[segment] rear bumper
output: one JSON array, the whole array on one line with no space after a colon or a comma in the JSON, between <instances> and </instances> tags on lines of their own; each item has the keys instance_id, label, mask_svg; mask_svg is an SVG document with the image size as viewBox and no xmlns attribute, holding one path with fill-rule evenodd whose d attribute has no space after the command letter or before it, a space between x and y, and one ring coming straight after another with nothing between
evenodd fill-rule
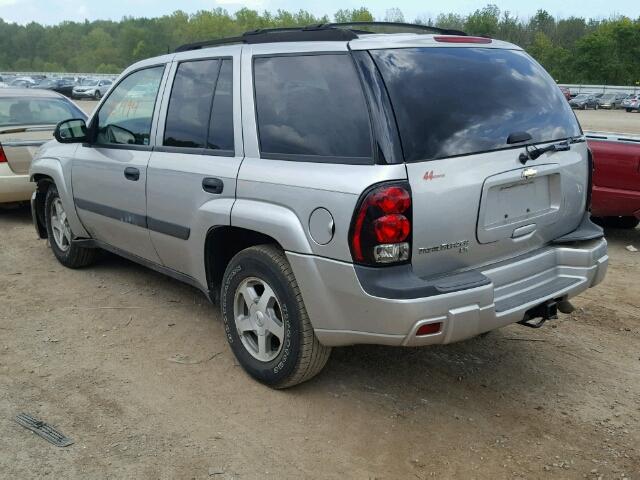
<instances>
[{"instance_id":1,"label":"rear bumper","mask_svg":"<svg viewBox=\"0 0 640 480\"><path fill-rule=\"evenodd\" d=\"M462 282L439 279L435 288L436 292L425 297L404 299L385 298L367 293L361 284L354 265L323 258L291 253L287 254L301 289L307 310L319 340L327 346L339 346L364 343L398 346L412 346L453 343L522 320L528 310L548 300L570 298L601 282L606 274L608 261L606 240L602 238L567 245L546 247L538 251L475 272L476 281L481 275L489 279L484 282ZM423 324L442 323L439 333L416 337L417 331ZM445 286L460 285L460 290L449 291Z\"/></svg>"},{"instance_id":2,"label":"rear bumper","mask_svg":"<svg viewBox=\"0 0 640 480\"><path fill-rule=\"evenodd\" d=\"M0 203L20 202L29 200L35 188L34 184L30 182L29 175L17 175L13 173L7 164L0 164Z\"/></svg>"}]
</instances>

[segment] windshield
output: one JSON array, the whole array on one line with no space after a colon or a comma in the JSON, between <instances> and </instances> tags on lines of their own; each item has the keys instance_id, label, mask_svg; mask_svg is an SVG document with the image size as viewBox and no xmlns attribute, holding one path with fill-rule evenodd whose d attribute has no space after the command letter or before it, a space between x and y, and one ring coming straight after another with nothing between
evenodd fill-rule
<instances>
[{"instance_id":1,"label":"windshield","mask_svg":"<svg viewBox=\"0 0 640 480\"><path fill-rule=\"evenodd\" d=\"M531 135L533 143L558 140L581 135L580 127L568 103L554 81L543 68L522 51L486 48L429 47L417 48L374 50L370 52L382 74L389 92L397 120L406 162L452 157L513 147L506 142L511 133L524 131Z\"/></svg>"},{"instance_id":2,"label":"windshield","mask_svg":"<svg viewBox=\"0 0 640 480\"><path fill-rule=\"evenodd\" d=\"M588 98L588 95L584 94L580 94L575 97L576 100L580 100Z\"/></svg>"},{"instance_id":3,"label":"windshield","mask_svg":"<svg viewBox=\"0 0 640 480\"><path fill-rule=\"evenodd\" d=\"M82 86L97 86L98 82L97 80L84 80L80 82L81 87Z\"/></svg>"},{"instance_id":4,"label":"windshield","mask_svg":"<svg viewBox=\"0 0 640 480\"><path fill-rule=\"evenodd\" d=\"M0 127L30 125L53 125L67 119L76 118L86 119L86 115L69 102L63 99L51 98L0 98Z\"/></svg>"}]
</instances>

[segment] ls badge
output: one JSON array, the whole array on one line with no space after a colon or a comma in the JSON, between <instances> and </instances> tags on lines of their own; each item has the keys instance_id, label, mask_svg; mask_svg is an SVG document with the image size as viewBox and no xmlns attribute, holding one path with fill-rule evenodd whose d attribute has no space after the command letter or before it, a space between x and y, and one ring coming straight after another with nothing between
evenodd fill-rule
<instances>
[{"instance_id":1,"label":"ls badge","mask_svg":"<svg viewBox=\"0 0 640 480\"><path fill-rule=\"evenodd\" d=\"M436 246L430 247L421 247L417 250L419 255L455 249L458 249L458 253L467 253L469 250L469 240L463 240L456 242L448 243L444 243Z\"/></svg>"}]
</instances>

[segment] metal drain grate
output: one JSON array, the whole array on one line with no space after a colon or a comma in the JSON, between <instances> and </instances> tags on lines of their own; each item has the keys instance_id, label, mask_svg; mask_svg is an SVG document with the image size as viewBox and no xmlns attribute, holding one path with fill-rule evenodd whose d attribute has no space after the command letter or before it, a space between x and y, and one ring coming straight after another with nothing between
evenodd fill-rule
<instances>
[{"instance_id":1,"label":"metal drain grate","mask_svg":"<svg viewBox=\"0 0 640 480\"><path fill-rule=\"evenodd\" d=\"M23 413L15 417L15 421L20 425L35 433L49 442L59 447L66 447L71 445L75 442L52 427L28 414Z\"/></svg>"}]
</instances>

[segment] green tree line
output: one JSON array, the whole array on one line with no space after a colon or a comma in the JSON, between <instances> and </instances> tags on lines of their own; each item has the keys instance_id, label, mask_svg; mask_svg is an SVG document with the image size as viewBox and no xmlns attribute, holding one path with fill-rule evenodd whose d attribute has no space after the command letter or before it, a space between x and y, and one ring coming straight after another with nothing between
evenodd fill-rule
<instances>
[{"instance_id":1,"label":"green tree line","mask_svg":"<svg viewBox=\"0 0 640 480\"><path fill-rule=\"evenodd\" d=\"M6 22L0 18L0 71L53 71L117 73L135 61L171 51L181 44L220 37L233 36L249 30L315 24L329 22L373 21L374 17L366 8L338 10L331 19L327 16L318 17L306 11L291 12L280 10L274 13L257 11L245 8L234 13L219 8L190 14L181 11L155 18L124 18L120 21L63 22L57 25L45 26L34 22L24 25ZM483 35L516 43L524 48L534 57L561 83L584 83L633 85L640 81L640 20L619 16L608 19L587 19L579 17L557 19L542 9L529 19L521 19L492 4L467 15L442 14L434 18L416 18L414 23L461 30L474 35ZM399 9L391 8L381 20L399 22L407 21Z\"/></svg>"}]
</instances>

